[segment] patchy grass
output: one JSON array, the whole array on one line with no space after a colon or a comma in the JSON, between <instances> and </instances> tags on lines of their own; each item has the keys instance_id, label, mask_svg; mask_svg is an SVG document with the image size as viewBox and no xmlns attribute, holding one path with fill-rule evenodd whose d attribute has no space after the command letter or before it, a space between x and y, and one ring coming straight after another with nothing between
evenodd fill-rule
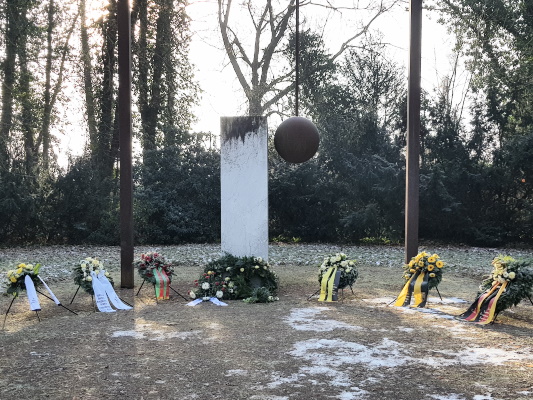
<instances>
[{"instance_id":1,"label":"patchy grass","mask_svg":"<svg viewBox=\"0 0 533 400\"><path fill-rule=\"evenodd\" d=\"M440 289L443 301L432 290L427 309L400 308L388 305L399 292L404 282L402 278L403 249L399 247L275 244L270 247L270 260L281 279L280 302L251 305L239 301L229 302L229 307L217 307L209 303L186 308L186 301L175 295L168 301L156 303L151 287L144 286L139 295L135 296L141 281L137 276L135 290L117 289L119 296L134 305L134 310L107 314L94 312L90 296L81 292L69 306L75 288L69 272L79 260L89 256L102 258L117 282L120 276L118 247L59 246L6 249L0 250L0 272L19 262L42 262L42 275L63 303L77 312L78 317L42 298L39 324L34 313L29 312L24 294L17 299L7 319L5 331L0 331L0 398L35 399L247 399L270 400L313 399L368 400L409 399L465 400L533 399L533 306L526 302L501 314L494 325L478 326L454 319L473 301L482 276L490 272L490 261L498 254L508 254L518 258L532 258L531 250L454 247L433 247L426 250L436 252L448 263ZM342 302L325 304L306 299L318 289L317 268L323 257L341 251L359 261L360 276L354 287L355 295L345 289ZM179 266L173 286L184 295L209 259L220 257L218 245L136 247L136 258L143 252L158 250ZM4 314L11 298L1 296L0 308Z\"/></svg>"}]
</instances>

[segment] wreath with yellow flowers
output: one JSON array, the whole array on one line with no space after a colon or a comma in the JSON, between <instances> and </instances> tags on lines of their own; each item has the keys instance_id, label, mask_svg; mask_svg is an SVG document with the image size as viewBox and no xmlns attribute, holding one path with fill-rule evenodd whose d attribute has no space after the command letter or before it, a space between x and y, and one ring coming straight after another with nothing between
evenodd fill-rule
<instances>
[{"instance_id":1,"label":"wreath with yellow flowers","mask_svg":"<svg viewBox=\"0 0 533 400\"><path fill-rule=\"evenodd\" d=\"M443 268L445 264L436 253L431 255L425 252L421 252L416 256L411 259L409 263L404 265L404 272L403 277L408 280L418 271L423 272L428 274L428 290L438 286L442 279Z\"/></svg>"},{"instance_id":2,"label":"wreath with yellow flowers","mask_svg":"<svg viewBox=\"0 0 533 400\"><path fill-rule=\"evenodd\" d=\"M34 265L30 264L21 263L17 265L16 269L8 270L6 274L8 282L7 283L7 288L6 292L13 295L14 297L18 297L21 291L26 289L25 280L25 276L30 276L33 282L36 287L42 283L38 276L41 265L38 263Z\"/></svg>"},{"instance_id":3,"label":"wreath with yellow flowers","mask_svg":"<svg viewBox=\"0 0 533 400\"><path fill-rule=\"evenodd\" d=\"M485 292L498 282L503 284L507 281L507 287L498 300L496 306L496 314L518 304L524 299L531 298L533 291L533 270L530 266L530 262L523 260L517 260L509 256L499 255L493 259L492 263L493 269L489 276L484 280L480 286L478 295Z\"/></svg>"},{"instance_id":4,"label":"wreath with yellow flowers","mask_svg":"<svg viewBox=\"0 0 533 400\"><path fill-rule=\"evenodd\" d=\"M97 276L104 267L102 262L96 258L87 257L79 262L79 264L72 269L72 274L75 284L79 285L84 291L91 295L94 295L94 291L92 285L92 280L91 271L94 271ZM105 275L111 284L114 285L113 280L110 275L106 270Z\"/></svg>"}]
</instances>

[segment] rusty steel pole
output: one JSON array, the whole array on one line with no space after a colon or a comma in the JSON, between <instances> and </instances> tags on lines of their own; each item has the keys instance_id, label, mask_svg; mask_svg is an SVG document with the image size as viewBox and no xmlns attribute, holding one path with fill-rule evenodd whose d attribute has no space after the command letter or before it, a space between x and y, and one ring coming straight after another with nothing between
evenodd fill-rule
<instances>
[{"instance_id":1,"label":"rusty steel pole","mask_svg":"<svg viewBox=\"0 0 533 400\"><path fill-rule=\"evenodd\" d=\"M420 113L421 91L421 48L422 14L422 0L410 0L410 39L408 85L407 138L406 165L406 186L405 209L405 262L407 263L418 253L419 209L419 167L420 145Z\"/></svg>"},{"instance_id":2,"label":"rusty steel pole","mask_svg":"<svg viewBox=\"0 0 533 400\"><path fill-rule=\"evenodd\" d=\"M121 256L121 288L133 288L134 284L133 261L133 195L132 156L132 128L131 95L131 16L129 0L118 0L117 5L118 40L118 64L119 86L118 102L119 112L120 176L120 234Z\"/></svg>"}]
</instances>

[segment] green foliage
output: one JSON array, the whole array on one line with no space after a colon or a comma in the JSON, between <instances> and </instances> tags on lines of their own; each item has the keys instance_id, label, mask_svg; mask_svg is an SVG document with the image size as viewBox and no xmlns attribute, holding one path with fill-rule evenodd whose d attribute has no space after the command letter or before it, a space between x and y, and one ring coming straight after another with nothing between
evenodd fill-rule
<instances>
[{"instance_id":1,"label":"green foliage","mask_svg":"<svg viewBox=\"0 0 533 400\"><path fill-rule=\"evenodd\" d=\"M531 298L533 291L533 270L531 267L531 262L526 260L516 260L508 256L499 256L494 259L492 263L494 267L492 272L486 280L484 280L480 286L478 296L492 287L493 283L497 281L501 283L508 281L508 285L505 291L501 295L496 305L496 313L517 305L523 300Z\"/></svg>"},{"instance_id":2,"label":"green foliage","mask_svg":"<svg viewBox=\"0 0 533 400\"><path fill-rule=\"evenodd\" d=\"M276 294L279 282L276 274L270 268L269 264L259 257L236 257L227 253L226 255L216 260L209 262L204 269L204 273L200 277L195 283L195 297L204 297L205 291L214 290L218 287L223 288L223 299L242 299L253 297L254 289L262 287L266 290L273 296ZM205 287L202 291L202 284L206 282L210 284Z\"/></svg>"},{"instance_id":3,"label":"green foliage","mask_svg":"<svg viewBox=\"0 0 533 400\"><path fill-rule=\"evenodd\" d=\"M272 294L269 290L264 287L260 287L258 288L254 288L250 297L243 299L243 301L249 304L260 303L264 303L273 302L279 300L279 298L272 295Z\"/></svg>"},{"instance_id":4,"label":"green foliage","mask_svg":"<svg viewBox=\"0 0 533 400\"><path fill-rule=\"evenodd\" d=\"M137 240L141 243L157 243L162 244L216 241L219 237L220 227L220 168L219 153L205 149L201 143L180 147L171 147L146 153L143 164L136 165L135 192L135 223Z\"/></svg>"}]
</instances>

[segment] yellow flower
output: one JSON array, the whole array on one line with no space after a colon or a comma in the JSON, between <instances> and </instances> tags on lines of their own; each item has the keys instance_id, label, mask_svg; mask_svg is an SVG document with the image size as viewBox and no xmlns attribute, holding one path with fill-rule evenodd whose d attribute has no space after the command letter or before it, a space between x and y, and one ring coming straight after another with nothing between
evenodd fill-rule
<instances>
[{"instance_id":1,"label":"yellow flower","mask_svg":"<svg viewBox=\"0 0 533 400\"><path fill-rule=\"evenodd\" d=\"M18 269L22 269L26 267L26 264L24 263L20 263L17 267Z\"/></svg>"},{"instance_id":2,"label":"yellow flower","mask_svg":"<svg viewBox=\"0 0 533 400\"><path fill-rule=\"evenodd\" d=\"M417 272L415 271L417 270L413 269L408 270L412 273Z\"/></svg>"},{"instance_id":3,"label":"yellow flower","mask_svg":"<svg viewBox=\"0 0 533 400\"><path fill-rule=\"evenodd\" d=\"M429 270L427 271L433 271L434 269L434 265L430 264L427 269Z\"/></svg>"},{"instance_id":4,"label":"yellow flower","mask_svg":"<svg viewBox=\"0 0 533 400\"><path fill-rule=\"evenodd\" d=\"M444 266L444 262L443 262L439 260L439 261L436 262L436 266L439 268L443 268Z\"/></svg>"},{"instance_id":5,"label":"yellow flower","mask_svg":"<svg viewBox=\"0 0 533 400\"><path fill-rule=\"evenodd\" d=\"M428 262L430 263L434 263L436 260L436 258L432 256L428 258Z\"/></svg>"},{"instance_id":6,"label":"yellow flower","mask_svg":"<svg viewBox=\"0 0 533 400\"><path fill-rule=\"evenodd\" d=\"M17 281L17 279L13 276L12 276L9 278L12 283L13 281L13 283Z\"/></svg>"},{"instance_id":7,"label":"yellow flower","mask_svg":"<svg viewBox=\"0 0 533 400\"><path fill-rule=\"evenodd\" d=\"M31 264L27 264L24 268L24 269L29 270L33 270L33 265Z\"/></svg>"},{"instance_id":8,"label":"yellow flower","mask_svg":"<svg viewBox=\"0 0 533 400\"><path fill-rule=\"evenodd\" d=\"M435 273L430 273L429 276L430 278L434 278L436 276Z\"/></svg>"},{"instance_id":9,"label":"yellow flower","mask_svg":"<svg viewBox=\"0 0 533 400\"><path fill-rule=\"evenodd\" d=\"M437 254L433 254L432 257L436 259L440 258L439 257Z\"/></svg>"},{"instance_id":10,"label":"yellow flower","mask_svg":"<svg viewBox=\"0 0 533 400\"><path fill-rule=\"evenodd\" d=\"M424 265L425 265L423 261L419 261L418 264L419 267L424 267Z\"/></svg>"},{"instance_id":11,"label":"yellow flower","mask_svg":"<svg viewBox=\"0 0 533 400\"><path fill-rule=\"evenodd\" d=\"M16 271L17 274L22 274L22 270L23 272L22 268L19 267Z\"/></svg>"},{"instance_id":12,"label":"yellow flower","mask_svg":"<svg viewBox=\"0 0 533 400\"><path fill-rule=\"evenodd\" d=\"M408 265L409 267L413 267L415 263L415 260L411 260Z\"/></svg>"}]
</instances>

